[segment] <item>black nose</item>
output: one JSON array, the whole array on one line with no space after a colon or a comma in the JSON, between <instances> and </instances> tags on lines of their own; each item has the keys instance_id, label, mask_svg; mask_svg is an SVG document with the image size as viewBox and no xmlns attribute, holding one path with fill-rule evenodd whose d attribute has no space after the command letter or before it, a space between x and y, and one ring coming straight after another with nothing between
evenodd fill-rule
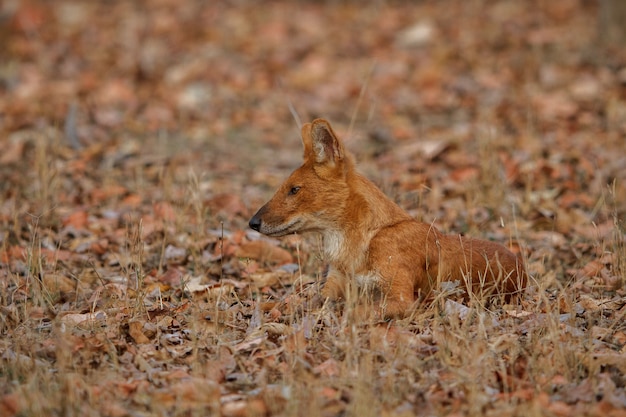
<instances>
[{"instance_id":1,"label":"black nose","mask_svg":"<svg viewBox=\"0 0 626 417\"><path fill-rule=\"evenodd\" d=\"M259 231L261 226L261 218L256 215L252 217L249 222L249 227L253 229L254 230Z\"/></svg>"}]
</instances>

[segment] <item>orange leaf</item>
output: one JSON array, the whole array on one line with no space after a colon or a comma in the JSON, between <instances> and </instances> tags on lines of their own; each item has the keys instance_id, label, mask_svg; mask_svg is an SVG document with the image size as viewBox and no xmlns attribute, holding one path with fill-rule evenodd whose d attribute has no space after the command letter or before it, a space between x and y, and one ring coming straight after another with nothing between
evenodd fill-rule
<instances>
[{"instance_id":1,"label":"orange leaf","mask_svg":"<svg viewBox=\"0 0 626 417\"><path fill-rule=\"evenodd\" d=\"M41 249L41 256L45 258L47 262L65 261L69 260L72 254L66 250L59 250Z\"/></svg>"},{"instance_id":2,"label":"orange leaf","mask_svg":"<svg viewBox=\"0 0 626 417\"><path fill-rule=\"evenodd\" d=\"M129 334L137 344L145 344L151 342L145 335L142 330L144 323L139 321L130 321L129 324Z\"/></svg>"},{"instance_id":3,"label":"orange leaf","mask_svg":"<svg viewBox=\"0 0 626 417\"><path fill-rule=\"evenodd\" d=\"M555 414L557 416L561 416L565 417L573 415L572 411L572 407L566 403L562 401L555 401L548 405L548 410Z\"/></svg>"},{"instance_id":4,"label":"orange leaf","mask_svg":"<svg viewBox=\"0 0 626 417\"><path fill-rule=\"evenodd\" d=\"M323 362L319 365L314 368L314 372L321 375L330 377L334 377L340 375L340 368L338 362L331 358Z\"/></svg>"},{"instance_id":5,"label":"orange leaf","mask_svg":"<svg viewBox=\"0 0 626 417\"><path fill-rule=\"evenodd\" d=\"M450 177L453 181L458 182L463 182L473 180L477 178L479 173L478 168L469 166L468 167L460 168L456 169L450 173Z\"/></svg>"},{"instance_id":6,"label":"orange leaf","mask_svg":"<svg viewBox=\"0 0 626 417\"><path fill-rule=\"evenodd\" d=\"M84 210L79 210L72 213L66 217L63 221L63 226L71 226L77 229L83 229L87 227L88 221L88 213Z\"/></svg>"},{"instance_id":7,"label":"orange leaf","mask_svg":"<svg viewBox=\"0 0 626 417\"><path fill-rule=\"evenodd\" d=\"M250 258L258 260L265 261L272 263L281 264L289 263L293 262L293 257L289 252L264 240L257 240L255 241L247 242L240 245L238 249L236 250L235 255L242 258Z\"/></svg>"},{"instance_id":8,"label":"orange leaf","mask_svg":"<svg viewBox=\"0 0 626 417\"><path fill-rule=\"evenodd\" d=\"M222 194L218 194L205 201L205 205L214 212L227 214L231 217L237 214L241 214L246 213L246 208L241 198L238 194L224 193Z\"/></svg>"},{"instance_id":9,"label":"orange leaf","mask_svg":"<svg viewBox=\"0 0 626 417\"><path fill-rule=\"evenodd\" d=\"M585 265L584 267L580 269L575 273L578 278L592 278L597 276L604 267L603 263L598 260L593 260Z\"/></svg>"},{"instance_id":10,"label":"orange leaf","mask_svg":"<svg viewBox=\"0 0 626 417\"><path fill-rule=\"evenodd\" d=\"M180 285L184 274L176 268L170 268L163 274L157 278L158 281L169 285L173 287L176 287Z\"/></svg>"},{"instance_id":11,"label":"orange leaf","mask_svg":"<svg viewBox=\"0 0 626 417\"><path fill-rule=\"evenodd\" d=\"M76 289L77 285L76 281L63 275L59 274L45 274L43 277L43 284L46 289L51 292L54 293L58 292L62 294L73 293Z\"/></svg>"},{"instance_id":12,"label":"orange leaf","mask_svg":"<svg viewBox=\"0 0 626 417\"><path fill-rule=\"evenodd\" d=\"M131 194L127 196L122 200L122 204L132 207L138 207L142 202L142 197L137 194Z\"/></svg>"},{"instance_id":13,"label":"orange leaf","mask_svg":"<svg viewBox=\"0 0 626 417\"><path fill-rule=\"evenodd\" d=\"M7 394L0 398L0 415L4 416L9 417L15 416L20 410L19 404L18 397L16 393Z\"/></svg>"},{"instance_id":14,"label":"orange leaf","mask_svg":"<svg viewBox=\"0 0 626 417\"><path fill-rule=\"evenodd\" d=\"M164 201L158 202L154 204L153 209L154 207L155 216L157 219L161 219L167 221L174 221L176 217L176 213L174 209L170 203Z\"/></svg>"}]
</instances>

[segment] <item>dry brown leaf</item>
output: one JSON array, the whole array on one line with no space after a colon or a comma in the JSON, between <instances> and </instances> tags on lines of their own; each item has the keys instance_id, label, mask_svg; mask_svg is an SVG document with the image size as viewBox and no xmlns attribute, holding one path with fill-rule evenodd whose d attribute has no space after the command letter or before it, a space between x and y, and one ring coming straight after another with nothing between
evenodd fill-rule
<instances>
[{"instance_id":1,"label":"dry brown leaf","mask_svg":"<svg viewBox=\"0 0 626 417\"><path fill-rule=\"evenodd\" d=\"M572 408L573 407L562 401L554 401L548 405L547 409L555 415L561 417L567 417L572 415Z\"/></svg>"},{"instance_id":2,"label":"dry brown leaf","mask_svg":"<svg viewBox=\"0 0 626 417\"><path fill-rule=\"evenodd\" d=\"M533 314L533 313L529 311L519 310L516 309L512 310L507 309L505 312L508 315L513 317L520 318L527 317Z\"/></svg>"},{"instance_id":3,"label":"dry brown leaf","mask_svg":"<svg viewBox=\"0 0 626 417\"><path fill-rule=\"evenodd\" d=\"M196 292L203 292L213 287L213 284L205 284L201 283L206 279L202 276L198 276L196 277L192 277L184 281L184 287L187 292L195 293Z\"/></svg>"},{"instance_id":4,"label":"dry brown leaf","mask_svg":"<svg viewBox=\"0 0 626 417\"><path fill-rule=\"evenodd\" d=\"M183 282L184 277L184 273L180 269L176 268L168 268L164 273L157 278L158 281L171 286L176 287L180 286Z\"/></svg>"},{"instance_id":5,"label":"dry brown leaf","mask_svg":"<svg viewBox=\"0 0 626 417\"><path fill-rule=\"evenodd\" d=\"M280 336L290 334L295 330L291 327L283 323L264 323L262 326L262 330L266 331L269 334L275 336Z\"/></svg>"},{"instance_id":6,"label":"dry brown leaf","mask_svg":"<svg viewBox=\"0 0 626 417\"><path fill-rule=\"evenodd\" d=\"M224 280L219 283L211 283L203 284L205 278L201 276L193 277L187 280L186 278L184 287L185 291L191 293L206 293L210 299L223 298L232 292L235 287L233 284Z\"/></svg>"},{"instance_id":7,"label":"dry brown leaf","mask_svg":"<svg viewBox=\"0 0 626 417\"><path fill-rule=\"evenodd\" d=\"M602 298L597 298L587 294L581 294L580 296L579 303L585 310L590 311L596 311L604 309L609 310L616 310L620 308L623 304L618 301L610 299Z\"/></svg>"},{"instance_id":8,"label":"dry brown leaf","mask_svg":"<svg viewBox=\"0 0 626 417\"><path fill-rule=\"evenodd\" d=\"M8 264L14 260L21 260L25 259L27 255L27 251L25 248L18 246L12 246L0 251L0 262Z\"/></svg>"},{"instance_id":9,"label":"dry brown leaf","mask_svg":"<svg viewBox=\"0 0 626 417\"><path fill-rule=\"evenodd\" d=\"M425 45L432 41L435 34L435 27L432 22L425 20L416 23L406 28L397 34L396 41L400 46L407 47L417 47Z\"/></svg>"},{"instance_id":10,"label":"dry brown leaf","mask_svg":"<svg viewBox=\"0 0 626 417\"><path fill-rule=\"evenodd\" d=\"M414 158L416 154L420 155L429 160L433 160L449 147L449 142L443 139L436 140L428 140L413 142L415 143L404 144L395 148L393 153L396 153L398 159L409 158Z\"/></svg>"},{"instance_id":11,"label":"dry brown leaf","mask_svg":"<svg viewBox=\"0 0 626 417\"><path fill-rule=\"evenodd\" d=\"M292 274L286 271L282 270L276 270L276 271L257 273L250 274L249 277L254 285L260 288L268 286L270 287L279 284L284 284L292 280Z\"/></svg>"},{"instance_id":12,"label":"dry brown leaf","mask_svg":"<svg viewBox=\"0 0 626 417\"><path fill-rule=\"evenodd\" d=\"M3 395L0 399L0 415L8 417L12 417L16 415L20 410L19 402L19 398L17 393L11 393Z\"/></svg>"},{"instance_id":13,"label":"dry brown leaf","mask_svg":"<svg viewBox=\"0 0 626 417\"><path fill-rule=\"evenodd\" d=\"M214 412L219 411L220 393L220 389L218 385L211 381L199 378L192 378L187 374L181 381L174 384L171 389L178 400L182 402L183 409L201 409L205 410L207 407Z\"/></svg>"},{"instance_id":14,"label":"dry brown leaf","mask_svg":"<svg viewBox=\"0 0 626 417\"><path fill-rule=\"evenodd\" d=\"M340 373L340 367L339 363L331 357L314 368L313 371L317 374L322 375L328 377L337 377Z\"/></svg>"},{"instance_id":15,"label":"dry brown leaf","mask_svg":"<svg viewBox=\"0 0 626 417\"><path fill-rule=\"evenodd\" d=\"M128 416L128 412L127 407L120 403L113 401L103 401L102 407L103 415L110 417L124 417Z\"/></svg>"},{"instance_id":16,"label":"dry brown leaf","mask_svg":"<svg viewBox=\"0 0 626 417\"><path fill-rule=\"evenodd\" d=\"M609 336L613 333L613 330L611 329L599 326L593 326L589 329L589 333L590 333L592 338L600 340L604 339Z\"/></svg>"},{"instance_id":17,"label":"dry brown leaf","mask_svg":"<svg viewBox=\"0 0 626 417\"><path fill-rule=\"evenodd\" d=\"M293 263L293 256L287 251L264 240L257 240L243 243L239 246L235 253L236 256L242 258L249 258L279 264Z\"/></svg>"},{"instance_id":18,"label":"dry brown leaf","mask_svg":"<svg viewBox=\"0 0 626 417\"><path fill-rule=\"evenodd\" d=\"M446 315L457 318L461 320L465 320L470 313L471 309L463 304L447 299L444 304L444 308Z\"/></svg>"},{"instance_id":19,"label":"dry brown leaf","mask_svg":"<svg viewBox=\"0 0 626 417\"><path fill-rule=\"evenodd\" d=\"M238 214L243 214L248 212L239 194L229 193L224 193L222 194L218 194L205 201L205 205L214 213L225 213L231 218Z\"/></svg>"},{"instance_id":20,"label":"dry brown leaf","mask_svg":"<svg viewBox=\"0 0 626 417\"><path fill-rule=\"evenodd\" d=\"M580 102L587 102L592 101L598 98L602 92L602 86L598 79L591 77L588 76L577 79L575 82L571 84L569 89L571 94L574 99Z\"/></svg>"},{"instance_id":21,"label":"dry brown leaf","mask_svg":"<svg viewBox=\"0 0 626 417\"><path fill-rule=\"evenodd\" d=\"M616 342L617 343L623 347L626 346L626 333L622 331L617 331L613 334L613 338Z\"/></svg>"},{"instance_id":22,"label":"dry brown leaf","mask_svg":"<svg viewBox=\"0 0 626 417\"><path fill-rule=\"evenodd\" d=\"M137 344L143 344L151 342L142 331L144 324L145 323L137 320L129 321L129 334Z\"/></svg>"},{"instance_id":23,"label":"dry brown leaf","mask_svg":"<svg viewBox=\"0 0 626 417\"><path fill-rule=\"evenodd\" d=\"M610 401L604 399L598 403L598 404L591 408L590 415L597 416L623 417L626 417L626 406L618 404L614 404Z\"/></svg>"},{"instance_id":24,"label":"dry brown leaf","mask_svg":"<svg viewBox=\"0 0 626 417\"><path fill-rule=\"evenodd\" d=\"M592 240L605 239L609 237L616 227L613 221L608 221L598 224L590 224L587 222L582 223L580 222L574 222L570 224L574 229L576 233L588 239Z\"/></svg>"},{"instance_id":25,"label":"dry brown leaf","mask_svg":"<svg viewBox=\"0 0 626 417\"><path fill-rule=\"evenodd\" d=\"M107 184L106 186L92 189L90 197L93 204L100 204L105 202L109 199L121 196L127 192L127 190L124 186L116 184Z\"/></svg>"},{"instance_id":26,"label":"dry brown leaf","mask_svg":"<svg viewBox=\"0 0 626 417\"><path fill-rule=\"evenodd\" d=\"M479 169L475 167L468 166L468 167L459 168L455 169L450 173L450 177L453 181L458 182L465 182L474 181L479 175Z\"/></svg>"},{"instance_id":27,"label":"dry brown leaf","mask_svg":"<svg viewBox=\"0 0 626 417\"><path fill-rule=\"evenodd\" d=\"M90 251L96 255L102 255L106 253L109 247L109 240L105 238L101 238L91 244L90 249Z\"/></svg>"},{"instance_id":28,"label":"dry brown leaf","mask_svg":"<svg viewBox=\"0 0 626 417\"><path fill-rule=\"evenodd\" d=\"M620 353L596 353L588 357L587 361L588 365L593 366L593 369L600 369L600 367L613 366L617 367L622 373L626 373L626 356Z\"/></svg>"},{"instance_id":29,"label":"dry brown leaf","mask_svg":"<svg viewBox=\"0 0 626 417\"><path fill-rule=\"evenodd\" d=\"M557 93L555 94L544 94L536 95L533 100L533 104L536 106L537 112L544 120L550 121L554 121L559 118L568 118L574 116L578 110L577 104L566 95L561 93Z\"/></svg>"},{"instance_id":30,"label":"dry brown leaf","mask_svg":"<svg viewBox=\"0 0 626 417\"><path fill-rule=\"evenodd\" d=\"M73 254L69 251L61 249L55 250L48 249L43 247L40 254L46 261L50 263L54 263L58 261L69 261Z\"/></svg>"},{"instance_id":31,"label":"dry brown leaf","mask_svg":"<svg viewBox=\"0 0 626 417\"><path fill-rule=\"evenodd\" d=\"M154 203L153 208L155 214L155 218L158 219L171 222L175 220L177 216L175 210L170 203L165 201Z\"/></svg>"},{"instance_id":32,"label":"dry brown leaf","mask_svg":"<svg viewBox=\"0 0 626 417\"><path fill-rule=\"evenodd\" d=\"M225 417L238 417L261 416L268 415L268 408L265 402L260 397L248 400L240 400L223 403L221 410L221 415Z\"/></svg>"},{"instance_id":33,"label":"dry brown leaf","mask_svg":"<svg viewBox=\"0 0 626 417\"><path fill-rule=\"evenodd\" d=\"M129 207L136 208L134 207L139 207L143 201L142 197L140 195L136 194L130 194L128 195L122 199L122 204Z\"/></svg>"},{"instance_id":34,"label":"dry brown leaf","mask_svg":"<svg viewBox=\"0 0 626 417\"><path fill-rule=\"evenodd\" d=\"M583 267L576 272L576 278L592 278L598 276L600 272L604 267L604 264L599 260L592 260Z\"/></svg>"},{"instance_id":35,"label":"dry brown leaf","mask_svg":"<svg viewBox=\"0 0 626 417\"><path fill-rule=\"evenodd\" d=\"M99 323L103 323L107 318L106 312L102 311L98 311L93 313L71 313L63 315L60 319L63 324L75 326L84 324L93 325Z\"/></svg>"},{"instance_id":36,"label":"dry brown leaf","mask_svg":"<svg viewBox=\"0 0 626 417\"><path fill-rule=\"evenodd\" d=\"M271 320L277 321L282 317L282 313L279 309L275 308L271 308L273 309L270 309L268 315L268 319Z\"/></svg>"},{"instance_id":37,"label":"dry brown leaf","mask_svg":"<svg viewBox=\"0 0 626 417\"><path fill-rule=\"evenodd\" d=\"M2 153L0 156L0 165L4 165L13 164L18 162L22 160L22 156L24 152L27 136L22 134L18 133L11 134L4 143L4 148Z\"/></svg>"},{"instance_id":38,"label":"dry brown leaf","mask_svg":"<svg viewBox=\"0 0 626 417\"><path fill-rule=\"evenodd\" d=\"M275 302L271 301L269 302L262 302L260 305L260 306L261 311L267 312L273 310L277 307L278 303L279 302Z\"/></svg>"},{"instance_id":39,"label":"dry brown leaf","mask_svg":"<svg viewBox=\"0 0 626 417\"><path fill-rule=\"evenodd\" d=\"M88 224L88 214L86 210L78 210L65 217L63 221L63 226L69 226L73 227L78 230L86 228Z\"/></svg>"},{"instance_id":40,"label":"dry brown leaf","mask_svg":"<svg viewBox=\"0 0 626 417\"><path fill-rule=\"evenodd\" d=\"M250 351L254 350L263 344L267 337L260 332L256 332L241 342L234 346L234 352Z\"/></svg>"},{"instance_id":41,"label":"dry brown leaf","mask_svg":"<svg viewBox=\"0 0 626 417\"><path fill-rule=\"evenodd\" d=\"M42 279L44 287L49 291L53 293L60 293L65 295L70 294L75 292L78 286L78 282L70 278L63 275L57 274L45 274Z\"/></svg>"}]
</instances>

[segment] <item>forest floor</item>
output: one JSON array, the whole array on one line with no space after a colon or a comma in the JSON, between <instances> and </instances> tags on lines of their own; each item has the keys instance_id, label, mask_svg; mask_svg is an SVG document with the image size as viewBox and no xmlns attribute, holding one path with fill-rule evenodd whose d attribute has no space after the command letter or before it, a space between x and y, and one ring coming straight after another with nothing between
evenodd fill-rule
<instances>
[{"instance_id":1,"label":"forest floor","mask_svg":"<svg viewBox=\"0 0 626 417\"><path fill-rule=\"evenodd\" d=\"M418 415L483 416L626 416L626 50L598 43L597 1L426 1L422 2L282 1L7 1L0 8L0 416L405 416ZM302 160L298 124L317 117L327 118L358 159L360 169L413 216L443 230L501 242L523 255L533 280L519 305L492 306L443 297L417 307L407 319L360 322L350 307L325 305L318 295L325 264L318 236L290 236L279 240L265 238L247 228L248 219Z\"/></svg>"}]
</instances>

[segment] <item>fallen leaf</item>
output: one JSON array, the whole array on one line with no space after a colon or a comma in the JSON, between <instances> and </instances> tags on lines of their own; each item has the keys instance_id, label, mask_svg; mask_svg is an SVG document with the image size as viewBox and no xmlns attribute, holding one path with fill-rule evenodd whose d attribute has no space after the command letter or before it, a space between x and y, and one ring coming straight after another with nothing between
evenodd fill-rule
<instances>
[{"instance_id":1,"label":"fallen leaf","mask_svg":"<svg viewBox=\"0 0 626 417\"><path fill-rule=\"evenodd\" d=\"M78 282L70 278L63 275L57 274L45 274L42 279L44 287L49 291L53 293L60 293L66 295L74 293L78 287Z\"/></svg>"},{"instance_id":2,"label":"fallen leaf","mask_svg":"<svg viewBox=\"0 0 626 417\"><path fill-rule=\"evenodd\" d=\"M562 401L554 401L549 404L547 408L552 413L557 416L567 417L572 415L572 406L571 406L566 403Z\"/></svg>"},{"instance_id":3,"label":"fallen leaf","mask_svg":"<svg viewBox=\"0 0 626 417\"><path fill-rule=\"evenodd\" d=\"M281 336L290 334L293 332L293 328L285 324L281 323L264 323L261 328L264 331L273 336Z\"/></svg>"},{"instance_id":4,"label":"fallen leaf","mask_svg":"<svg viewBox=\"0 0 626 417\"><path fill-rule=\"evenodd\" d=\"M281 283L286 284L288 280L291 282L293 274L283 270L276 270L276 271L257 273L250 274L249 277L255 286L260 288L265 287L270 287Z\"/></svg>"},{"instance_id":5,"label":"fallen leaf","mask_svg":"<svg viewBox=\"0 0 626 417\"><path fill-rule=\"evenodd\" d=\"M474 181L479 175L479 169L475 167L466 167L454 169L450 174L450 178L455 182L463 182Z\"/></svg>"},{"instance_id":6,"label":"fallen leaf","mask_svg":"<svg viewBox=\"0 0 626 417\"><path fill-rule=\"evenodd\" d=\"M158 277L157 278L158 281L171 286L176 287L180 286L183 282L184 274L182 271L177 268L168 268L167 271Z\"/></svg>"},{"instance_id":7,"label":"fallen leaf","mask_svg":"<svg viewBox=\"0 0 626 417\"><path fill-rule=\"evenodd\" d=\"M471 309L464 305L454 301L447 299L445 302L444 307L445 313L450 316L454 316L464 321L470 313Z\"/></svg>"},{"instance_id":8,"label":"fallen leaf","mask_svg":"<svg viewBox=\"0 0 626 417\"><path fill-rule=\"evenodd\" d=\"M143 322L136 320L129 322L129 334L137 344L143 344L151 342L142 331L144 324Z\"/></svg>"},{"instance_id":9,"label":"fallen leaf","mask_svg":"<svg viewBox=\"0 0 626 417\"><path fill-rule=\"evenodd\" d=\"M68 226L74 227L75 229L80 230L86 228L88 224L88 214L86 210L78 210L65 217L63 221L63 225L67 227Z\"/></svg>"},{"instance_id":10,"label":"fallen leaf","mask_svg":"<svg viewBox=\"0 0 626 417\"><path fill-rule=\"evenodd\" d=\"M163 220L171 222L175 220L177 216L175 210L170 203L164 201L154 203L153 207L155 215L157 219Z\"/></svg>"},{"instance_id":11,"label":"fallen leaf","mask_svg":"<svg viewBox=\"0 0 626 417\"><path fill-rule=\"evenodd\" d=\"M8 417L12 417L17 415L20 410L18 394L16 393L10 393L3 395L0 399L0 415Z\"/></svg>"},{"instance_id":12,"label":"fallen leaf","mask_svg":"<svg viewBox=\"0 0 626 417\"><path fill-rule=\"evenodd\" d=\"M520 310L514 309L516 310L508 310L508 309L504 311L507 315L518 318L522 318L527 317L533 314L533 313L529 311Z\"/></svg>"},{"instance_id":13,"label":"fallen leaf","mask_svg":"<svg viewBox=\"0 0 626 417\"><path fill-rule=\"evenodd\" d=\"M106 312L102 311L91 313L71 313L63 315L60 319L63 324L75 326L85 324L94 325L97 323L104 323L107 318Z\"/></svg>"},{"instance_id":14,"label":"fallen leaf","mask_svg":"<svg viewBox=\"0 0 626 417\"><path fill-rule=\"evenodd\" d=\"M431 41L435 33L435 27L430 21L420 21L405 29L397 35L397 43L402 46L407 47L414 47L426 45Z\"/></svg>"},{"instance_id":15,"label":"fallen leaf","mask_svg":"<svg viewBox=\"0 0 626 417\"><path fill-rule=\"evenodd\" d=\"M287 251L264 240L257 240L254 241L242 243L238 248L235 253L236 256L242 258L250 258L271 263L282 264L293 263L293 256Z\"/></svg>"},{"instance_id":16,"label":"fallen leaf","mask_svg":"<svg viewBox=\"0 0 626 417\"><path fill-rule=\"evenodd\" d=\"M318 374L328 377L337 377L340 373L340 368L339 364L335 359L329 358L314 368L313 371Z\"/></svg>"},{"instance_id":17,"label":"fallen leaf","mask_svg":"<svg viewBox=\"0 0 626 417\"><path fill-rule=\"evenodd\" d=\"M600 272L604 267L604 265L601 261L597 260L592 260L583 267L576 272L576 278L592 278L598 276Z\"/></svg>"},{"instance_id":18,"label":"fallen leaf","mask_svg":"<svg viewBox=\"0 0 626 417\"><path fill-rule=\"evenodd\" d=\"M214 213L222 213L227 214L231 218L238 214L243 214L248 212L239 194L229 193L224 193L222 194L218 194L205 201L205 205Z\"/></svg>"},{"instance_id":19,"label":"fallen leaf","mask_svg":"<svg viewBox=\"0 0 626 417\"><path fill-rule=\"evenodd\" d=\"M20 132L16 132L11 134L4 143L5 148L0 156L0 165L4 165L13 164L18 162L22 160L22 156L24 152L27 136Z\"/></svg>"},{"instance_id":20,"label":"fallen leaf","mask_svg":"<svg viewBox=\"0 0 626 417\"><path fill-rule=\"evenodd\" d=\"M264 401L259 398L248 400L241 400L228 402L222 405L221 411L221 415L225 417L237 417L260 416L268 415L268 408Z\"/></svg>"}]
</instances>

